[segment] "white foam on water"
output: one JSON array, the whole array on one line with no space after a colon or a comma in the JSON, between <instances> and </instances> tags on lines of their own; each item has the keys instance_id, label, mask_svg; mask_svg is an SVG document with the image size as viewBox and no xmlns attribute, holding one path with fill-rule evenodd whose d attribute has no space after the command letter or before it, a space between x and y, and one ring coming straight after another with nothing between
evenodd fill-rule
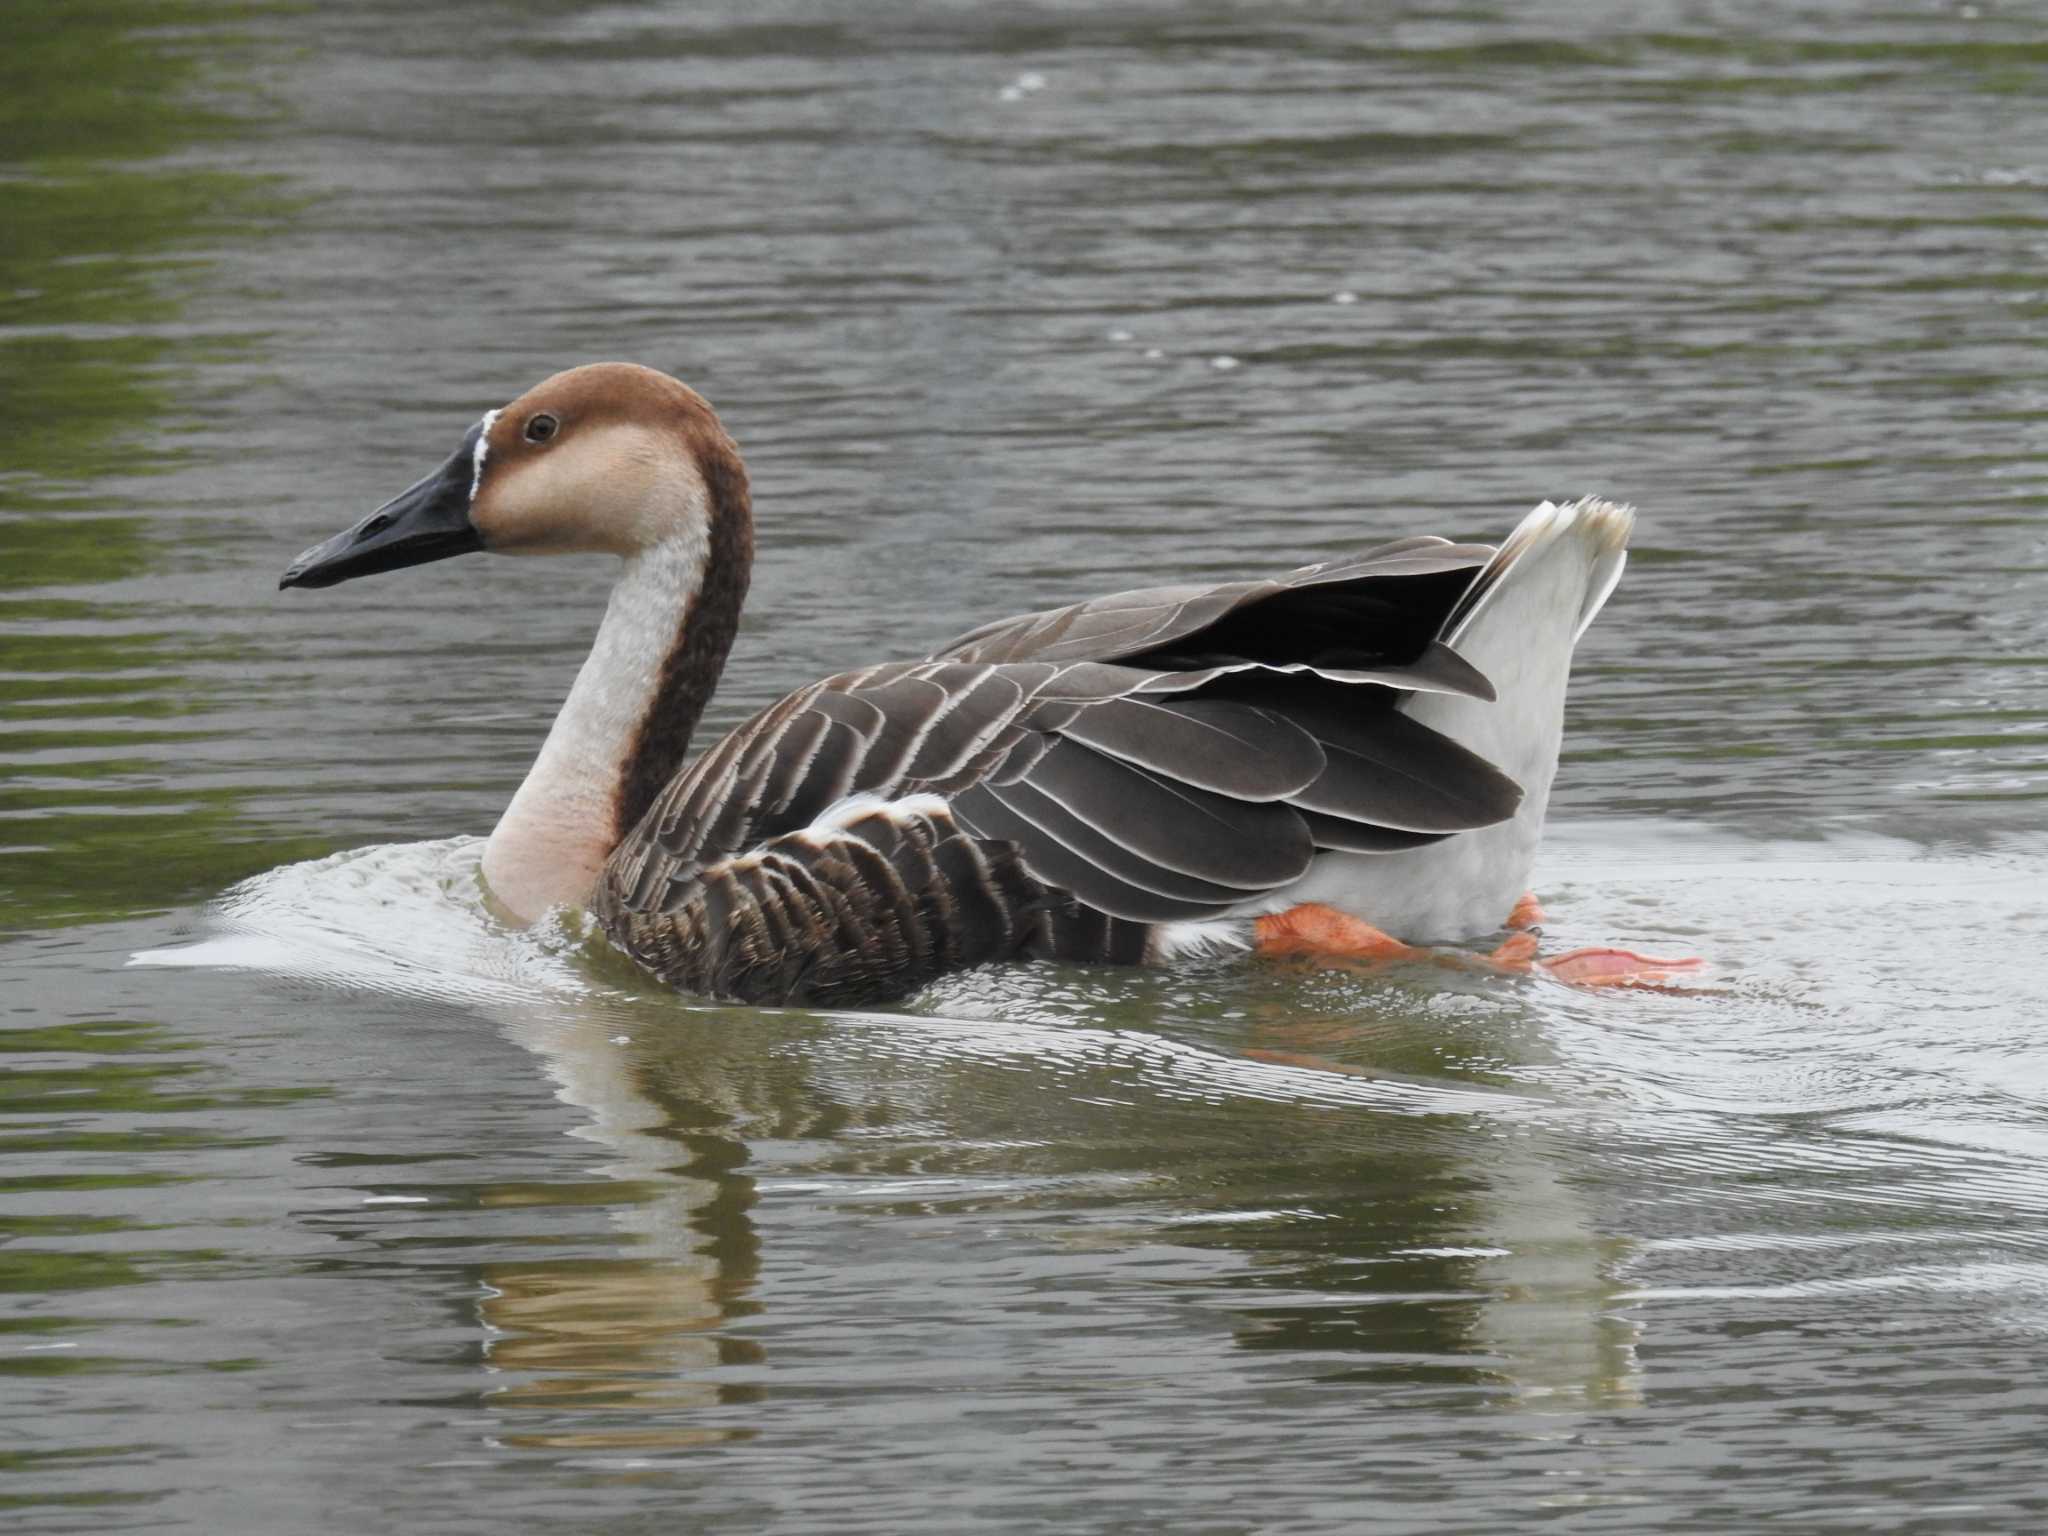
<instances>
[{"instance_id":1,"label":"white foam on water","mask_svg":"<svg viewBox=\"0 0 2048 1536\"><path fill-rule=\"evenodd\" d=\"M577 972L568 958L565 925L551 921L523 931L491 915L477 873L485 840L474 836L428 842L371 846L269 871L238 884L207 909L212 935L188 945L137 952L130 966L260 971L341 986L451 1001L530 1003L539 997L586 998L599 990Z\"/></svg>"}]
</instances>

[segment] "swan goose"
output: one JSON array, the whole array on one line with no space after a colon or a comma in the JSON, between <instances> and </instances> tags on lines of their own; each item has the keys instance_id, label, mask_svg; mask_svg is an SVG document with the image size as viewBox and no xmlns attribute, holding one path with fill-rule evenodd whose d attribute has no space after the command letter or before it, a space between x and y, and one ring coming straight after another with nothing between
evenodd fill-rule
<instances>
[{"instance_id":1,"label":"swan goose","mask_svg":"<svg viewBox=\"0 0 2048 1536\"><path fill-rule=\"evenodd\" d=\"M472 425L445 463L359 523L298 556L279 586L315 588L464 553L610 553L624 562L591 650L536 760L487 842L481 873L497 903L524 922L556 906L587 906L612 941L658 978L688 991L762 1003L854 1003L902 996L950 970L1023 956L1144 964L1227 947L1404 956L1412 943L1469 940L1533 912L1524 895L1557 762L1571 649L1620 578L1633 512L1600 500L1537 507L1498 548L1415 536L1293 571L1220 584L1152 587L992 622L917 659L866 666L797 689L686 762L694 731L734 641L755 540L747 475L736 446L702 396L655 369L608 362L560 372ZM1678 963L1601 949L1547 963L1569 981L1659 980ZM1496 963L1527 969L1536 944L1518 935L1495 952Z\"/></svg>"}]
</instances>

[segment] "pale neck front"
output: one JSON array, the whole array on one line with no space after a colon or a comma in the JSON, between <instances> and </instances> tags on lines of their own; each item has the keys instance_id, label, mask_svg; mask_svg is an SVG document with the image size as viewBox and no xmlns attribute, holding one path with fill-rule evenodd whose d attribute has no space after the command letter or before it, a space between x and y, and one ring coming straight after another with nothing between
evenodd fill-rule
<instances>
[{"instance_id":1,"label":"pale neck front","mask_svg":"<svg viewBox=\"0 0 2048 1536\"><path fill-rule=\"evenodd\" d=\"M613 590L591 650L531 769L488 840L482 870L493 896L522 921L532 921L552 906L585 904L617 839L620 799L628 762L658 695L664 664L685 641L692 599L703 585L708 549L704 536L679 533L629 557Z\"/></svg>"}]
</instances>

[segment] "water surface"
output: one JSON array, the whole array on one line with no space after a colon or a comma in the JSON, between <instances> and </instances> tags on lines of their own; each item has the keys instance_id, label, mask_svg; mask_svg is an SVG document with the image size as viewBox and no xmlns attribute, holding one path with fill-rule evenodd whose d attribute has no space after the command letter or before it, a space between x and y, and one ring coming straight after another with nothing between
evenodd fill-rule
<instances>
[{"instance_id":1,"label":"water surface","mask_svg":"<svg viewBox=\"0 0 2048 1536\"><path fill-rule=\"evenodd\" d=\"M842 23L798 7L366 3L313 11L189 0L44 9L15 28L0 105L0 827L0 1504L22 1530L906 1529L1259 1531L2029 1529L2048 1513L2038 1361L2048 1329L2048 524L2048 120L2038 19L1990 6L1340 6L878 7ZM609 574L598 564L465 560L315 594L273 592L286 560L440 461L468 421L559 366L620 355L671 369L711 395L750 457L763 552L717 725L799 681L1110 585L1289 564L1409 532L1496 538L1536 499L1599 491L1643 510L1630 576L1583 646L1541 888L1553 947L1619 940L1713 959L1703 990L1602 996L1453 970L1011 968L950 979L898 1012L821 1016L694 1005L654 991L561 928L507 933L476 900L476 851L579 663Z\"/></svg>"}]
</instances>

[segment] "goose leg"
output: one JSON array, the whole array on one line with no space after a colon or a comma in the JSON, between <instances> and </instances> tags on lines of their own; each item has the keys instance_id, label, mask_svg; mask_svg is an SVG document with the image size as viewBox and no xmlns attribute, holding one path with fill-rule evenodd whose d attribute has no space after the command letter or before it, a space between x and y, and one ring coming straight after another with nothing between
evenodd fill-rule
<instances>
[{"instance_id":1,"label":"goose leg","mask_svg":"<svg viewBox=\"0 0 2048 1536\"><path fill-rule=\"evenodd\" d=\"M1255 951L1266 955L1315 955L1386 962L1422 956L1426 952L1402 942L1358 918L1321 903L1305 903L1278 913L1257 918L1254 925Z\"/></svg>"}]
</instances>

